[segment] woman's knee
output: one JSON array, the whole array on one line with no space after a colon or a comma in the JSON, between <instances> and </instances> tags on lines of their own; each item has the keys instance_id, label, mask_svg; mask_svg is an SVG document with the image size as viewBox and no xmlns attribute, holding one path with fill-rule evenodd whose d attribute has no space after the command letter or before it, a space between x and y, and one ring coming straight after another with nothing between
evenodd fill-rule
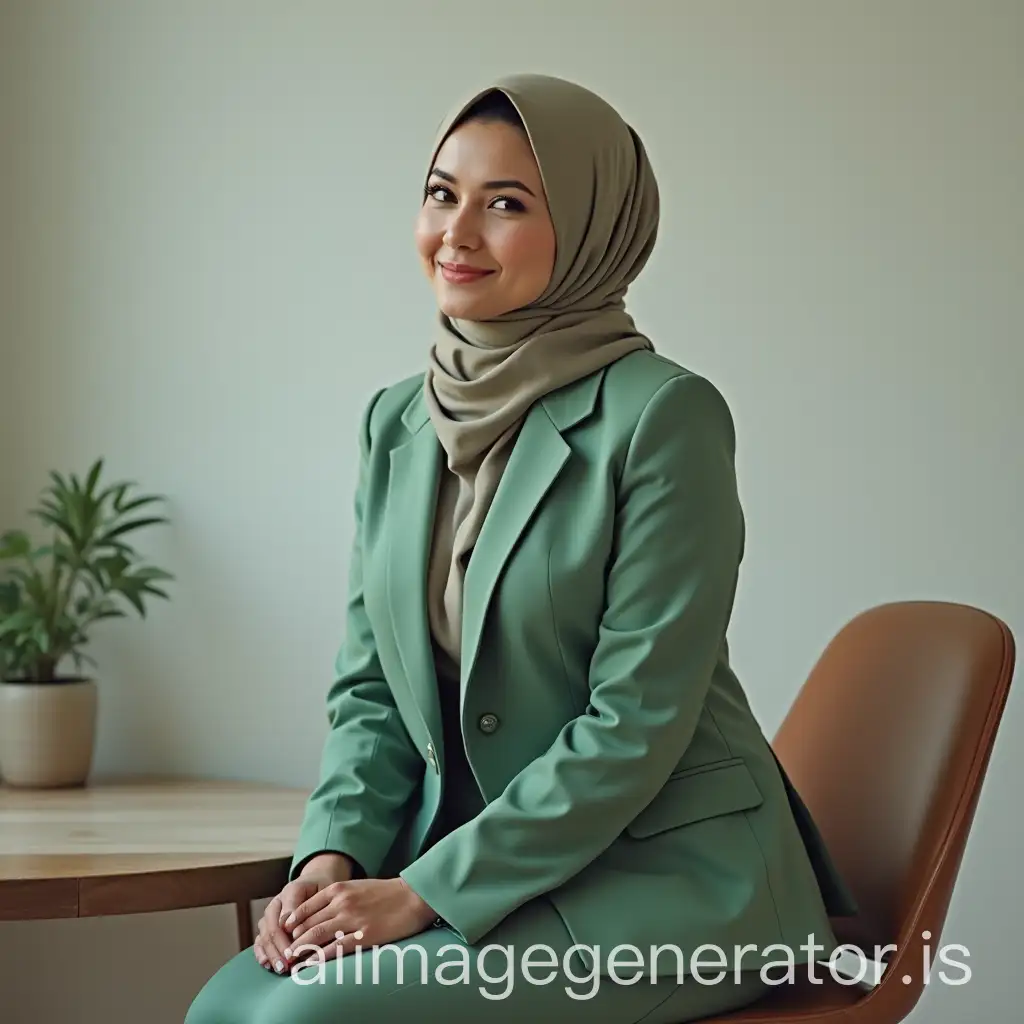
<instances>
[{"instance_id":1,"label":"woman's knee","mask_svg":"<svg viewBox=\"0 0 1024 1024\"><path fill-rule=\"evenodd\" d=\"M261 968L250 949L238 954L222 966L203 986L195 996L185 1016L184 1024L251 1024L253 1011L262 995L275 982L284 980Z\"/></svg>"},{"instance_id":2,"label":"woman's knee","mask_svg":"<svg viewBox=\"0 0 1024 1024\"><path fill-rule=\"evenodd\" d=\"M207 982L194 997L185 1015L184 1024L228 1024L221 1011L218 999L210 992L210 982Z\"/></svg>"}]
</instances>

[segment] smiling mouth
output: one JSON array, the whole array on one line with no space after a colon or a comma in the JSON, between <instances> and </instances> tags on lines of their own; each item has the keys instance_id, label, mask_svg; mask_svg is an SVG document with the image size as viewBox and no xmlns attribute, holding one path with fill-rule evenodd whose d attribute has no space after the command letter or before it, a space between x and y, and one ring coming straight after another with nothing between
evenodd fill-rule
<instances>
[{"instance_id":1,"label":"smiling mouth","mask_svg":"<svg viewBox=\"0 0 1024 1024\"><path fill-rule=\"evenodd\" d=\"M493 270L480 269L458 264L439 262L438 265L445 280L451 283L463 284L477 282L493 274Z\"/></svg>"}]
</instances>

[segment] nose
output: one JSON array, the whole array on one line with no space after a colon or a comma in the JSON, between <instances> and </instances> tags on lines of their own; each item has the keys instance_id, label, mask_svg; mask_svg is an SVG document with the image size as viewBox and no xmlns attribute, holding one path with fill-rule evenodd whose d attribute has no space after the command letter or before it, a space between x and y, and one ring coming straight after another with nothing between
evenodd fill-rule
<instances>
[{"instance_id":1,"label":"nose","mask_svg":"<svg viewBox=\"0 0 1024 1024\"><path fill-rule=\"evenodd\" d=\"M452 211L442 238L443 245L452 250L465 250L479 248L479 229L472 211L467 206L460 209Z\"/></svg>"}]
</instances>

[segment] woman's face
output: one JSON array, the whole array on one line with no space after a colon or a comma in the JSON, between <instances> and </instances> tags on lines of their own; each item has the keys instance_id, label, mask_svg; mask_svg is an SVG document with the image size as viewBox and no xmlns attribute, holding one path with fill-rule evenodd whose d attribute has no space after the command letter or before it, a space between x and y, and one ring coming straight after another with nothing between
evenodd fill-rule
<instances>
[{"instance_id":1,"label":"woman's face","mask_svg":"<svg viewBox=\"0 0 1024 1024\"><path fill-rule=\"evenodd\" d=\"M440 310L453 319L484 320L530 304L541 295L549 283L555 260L555 233L543 189L540 172L524 131L503 122L469 121L450 134L441 147L426 185L425 197L416 222L416 244L425 271L433 287Z\"/></svg>"}]
</instances>

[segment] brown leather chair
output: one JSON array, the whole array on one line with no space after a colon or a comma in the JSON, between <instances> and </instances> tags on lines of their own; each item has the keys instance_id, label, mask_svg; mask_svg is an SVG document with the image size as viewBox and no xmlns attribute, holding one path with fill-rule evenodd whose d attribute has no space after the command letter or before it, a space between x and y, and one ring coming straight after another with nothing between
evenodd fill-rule
<instances>
[{"instance_id":1,"label":"brown leather chair","mask_svg":"<svg viewBox=\"0 0 1024 1024\"><path fill-rule=\"evenodd\" d=\"M894 944L879 984L874 988L836 983L825 965L814 968L824 984L811 984L806 967L796 969L797 984L779 984L768 996L743 1010L706 1020L704 1024L894 1024L909 1015L924 990L925 945L933 968L931 985L942 984L935 972L942 969L959 981L963 975L936 961L944 923L1016 662L1014 637L1005 622L977 608L940 601L888 603L859 614L834 637L813 669L772 743L778 759L819 825L826 842L860 909L856 918L834 920L837 938L871 954L878 947Z\"/></svg>"}]
</instances>

